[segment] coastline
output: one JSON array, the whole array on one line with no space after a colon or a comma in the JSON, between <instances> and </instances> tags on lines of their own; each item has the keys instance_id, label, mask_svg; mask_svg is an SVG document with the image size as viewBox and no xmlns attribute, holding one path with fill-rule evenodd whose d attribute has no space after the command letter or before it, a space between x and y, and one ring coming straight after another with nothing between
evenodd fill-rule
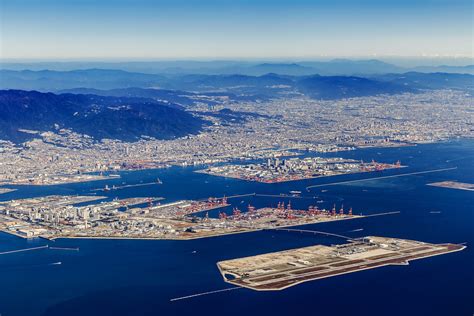
<instances>
[{"instance_id":1,"label":"coastline","mask_svg":"<svg viewBox=\"0 0 474 316\"><path fill-rule=\"evenodd\" d=\"M57 236L53 237L37 236L30 238L2 229L0 231L25 239L30 239L41 238L52 241L60 239L99 239L108 240L106 239L115 240L153 240L176 241L199 240L197 239L213 238L230 235L249 233L253 232L271 230L275 230L293 227L312 225L324 223L359 219L376 216L381 216L398 214L401 212L395 211L391 212L387 212L364 215L354 215L351 217L347 217L308 223L298 223L267 228L250 228L239 231L235 231L205 235L193 237L153 237L108 236Z\"/></svg>"}]
</instances>

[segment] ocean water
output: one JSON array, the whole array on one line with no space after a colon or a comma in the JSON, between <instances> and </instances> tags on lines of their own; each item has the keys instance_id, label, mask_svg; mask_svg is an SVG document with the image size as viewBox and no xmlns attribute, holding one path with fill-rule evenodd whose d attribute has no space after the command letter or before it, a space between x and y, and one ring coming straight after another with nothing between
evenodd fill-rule
<instances>
[{"instance_id":1,"label":"ocean water","mask_svg":"<svg viewBox=\"0 0 474 316\"><path fill-rule=\"evenodd\" d=\"M58 316L73 315L356 315L472 315L474 311L474 259L472 247L474 240L474 192L426 186L432 182L446 180L474 182L474 140L461 140L400 148L372 148L326 155L389 162L400 160L407 168L368 174L348 175L276 184L262 184L193 173L194 168L173 168L122 173L122 179L45 187L17 187L19 191L0 195L1 200L53 194L90 194L91 190L112 184L150 182L160 178L164 184L130 188L102 193L110 197L154 196L167 198L164 202L182 199L199 199L216 196L251 193L274 194L287 193L291 190L303 190L302 198L292 200L293 208L306 207L322 199L320 207L344 206L366 214L399 210L401 214L304 226L308 228L357 237L369 235L389 236L438 243L446 242L459 243L466 242L468 247L464 251L410 262L410 266L390 266L304 283L282 291L262 292L240 289L170 302L174 298L233 287L224 282L216 266L216 261L317 244L341 243L339 239L332 237L277 231L265 231L189 241L117 240L57 240L53 242L40 239L26 240L0 232L0 252L44 245L59 247L79 247L80 251L44 249L19 253L0 255L0 312L1 316L31 315ZM307 191L307 186L444 168L458 167L452 170L313 188ZM231 199L232 204L243 208L249 203L258 207L275 204L286 199L259 196Z\"/></svg>"}]
</instances>

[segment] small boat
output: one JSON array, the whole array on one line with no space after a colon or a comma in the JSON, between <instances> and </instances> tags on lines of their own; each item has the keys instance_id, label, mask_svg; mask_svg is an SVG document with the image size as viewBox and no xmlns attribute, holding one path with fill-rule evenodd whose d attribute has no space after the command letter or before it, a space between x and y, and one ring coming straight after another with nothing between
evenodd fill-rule
<instances>
[{"instance_id":1,"label":"small boat","mask_svg":"<svg viewBox=\"0 0 474 316\"><path fill-rule=\"evenodd\" d=\"M162 184L163 183L160 178L157 178L156 184L157 183L158 184Z\"/></svg>"}]
</instances>

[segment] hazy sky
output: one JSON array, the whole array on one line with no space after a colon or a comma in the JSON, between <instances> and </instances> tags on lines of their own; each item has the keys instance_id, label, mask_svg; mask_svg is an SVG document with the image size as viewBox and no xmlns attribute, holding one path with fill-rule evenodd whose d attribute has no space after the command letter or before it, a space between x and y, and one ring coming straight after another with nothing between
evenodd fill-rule
<instances>
[{"instance_id":1,"label":"hazy sky","mask_svg":"<svg viewBox=\"0 0 474 316\"><path fill-rule=\"evenodd\" d=\"M191 58L309 58L325 56L370 56L473 55L473 1L442 0L393 0L334 0L320 1L290 0L286 1L274 0L85 0L1 0L1 58L59 58L70 59L93 58L168 58L172 59Z\"/></svg>"}]
</instances>

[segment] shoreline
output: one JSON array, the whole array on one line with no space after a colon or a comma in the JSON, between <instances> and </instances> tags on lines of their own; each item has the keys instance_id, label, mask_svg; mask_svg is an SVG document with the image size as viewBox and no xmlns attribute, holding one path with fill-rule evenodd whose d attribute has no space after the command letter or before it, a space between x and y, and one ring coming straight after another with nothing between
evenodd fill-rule
<instances>
[{"instance_id":1,"label":"shoreline","mask_svg":"<svg viewBox=\"0 0 474 316\"><path fill-rule=\"evenodd\" d=\"M286 289L303 283L332 277L347 274L389 266L395 265L408 266L411 261L448 254L461 251L468 247L462 244L442 243L444 244L431 244L434 246L445 247L444 250L437 250L431 249L431 251L424 253L420 253L413 258L413 255L405 254L399 254L397 257L378 261L372 263L368 262L362 262L362 265L354 265L333 274L324 274L328 272L323 272L322 275L318 275L318 273L312 276L308 274L308 278L277 288L276 287L260 288L240 282L235 282L235 280L242 280L243 278L237 277L233 279L227 279L225 276L226 272L220 266L218 261L216 264L219 271L225 282L239 287L261 292L276 291L281 291ZM269 253L252 256L250 257L257 257L263 255L275 254L279 252L272 252L274 253ZM303 249L301 248L295 248L282 251L282 252ZM237 260L245 258L239 258L235 259L229 259L232 260ZM257 278L265 276L254 276ZM454 249L450 249L450 247L455 247Z\"/></svg>"},{"instance_id":2,"label":"shoreline","mask_svg":"<svg viewBox=\"0 0 474 316\"><path fill-rule=\"evenodd\" d=\"M360 174L371 173L375 173L382 172L386 170L391 170L405 168L409 166L400 166L398 167L389 168L379 171L375 170L371 171L362 171L345 173L329 175L324 175L313 177L308 177L295 179L291 179L278 181L269 182L265 181L249 179L244 178L235 176L222 175L208 172L205 171L205 169L193 171L196 173L199 173L213 176L225 178L234 179L245 181L261 183L266 184L275 184L293 182L297 181L312 180L316 179L334 177L346 175Z\"/></svg>"},{"instance_id":3,"label":"shoreline","mask_svg":"<svg viewBox=\"0 0 474 316\"><path fill-rule=\"evenodd\" d=\"M399 214L399 211L393 211L391 212L387 212L364 215L354 215L351 217L347 217L331 220L327 220L309 223L298 223L265 228L251 228L240 231L235 231L192 237L175 238L163 237L144 237L110 236L61 236L53 237L35 236L31 238L26 237L13 232L2 229L0 231L9 234L25 239L31 239L40 238L52 241L60 239L88 239L111 240L152 240L175 241L180 241L195 240L207 238L216 238L222 236L256 232L269 230L275 230L293 227L312 225L323 223L360 219L375 216L381 216Z\"/></svg>"}]
</instances>

